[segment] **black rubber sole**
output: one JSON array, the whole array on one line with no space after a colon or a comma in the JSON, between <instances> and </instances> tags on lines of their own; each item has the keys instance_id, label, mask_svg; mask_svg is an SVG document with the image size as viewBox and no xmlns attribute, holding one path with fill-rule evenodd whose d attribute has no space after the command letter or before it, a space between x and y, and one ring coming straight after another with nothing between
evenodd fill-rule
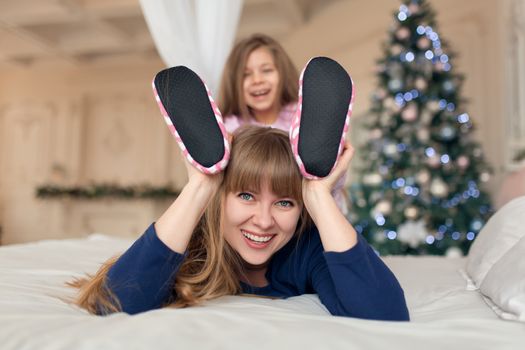
<instances>
[{"instance_id":1,"label":"black rubber sole","mask_svg":"<svg viewBox=\"0 0 525 350\"><path fill-rule=\"evenodd\" d=\"M338 63L330 58L322 57L316 57L309 62L303 75L302 90L302 106L299 133L298 152L308 173L320 177L324 177L328 175L334 166L336 161L349 105L352 97L352 82L346 70Z\"/></svg>"},{"instance_id":2,"label":"black rubber sole","mask_svg":"<svg viewBox=\"0 0 525 350\"><path fill-rule=\"evenodd\" d=\"M186 148L193 159L204 167L212 167L224 158L224 139L214 113L204 84L197 74L187 67L178 66L163 70L155 76L154 83L160 100Z\"/></svg>"}]
</instances>

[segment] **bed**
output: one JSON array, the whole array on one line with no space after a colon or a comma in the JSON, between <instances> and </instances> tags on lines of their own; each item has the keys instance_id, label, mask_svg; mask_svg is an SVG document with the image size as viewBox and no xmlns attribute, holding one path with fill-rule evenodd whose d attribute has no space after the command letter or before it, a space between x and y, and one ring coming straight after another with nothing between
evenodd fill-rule
<instances>
[{"instance_id":1,"label":"bed","mask_svg":"<svg viewBox=\"0 0 525 350\"><path fill-rule=\"evenodd\" d=\"M525 197L521 197L498 211L483 229L467 257L455 258L431 257L384 257L385 262L395 273L404 289L412 322L383 322L330 316L316 295L305 295L284 300L274 300L241 296L230 296L217 299L202 306L183 309L164 308L132 316L120 313L104 317L93 316L68 302L75 292L63 283L87 272L94 273L105 259L123 251L131 244L131 240L99 234L80 239L52 240L0 247L0 348L4 350L35 349L212 349L489 349L525 349L525 229L518 227L525 219Z\"/></svg>"}]
</instances>

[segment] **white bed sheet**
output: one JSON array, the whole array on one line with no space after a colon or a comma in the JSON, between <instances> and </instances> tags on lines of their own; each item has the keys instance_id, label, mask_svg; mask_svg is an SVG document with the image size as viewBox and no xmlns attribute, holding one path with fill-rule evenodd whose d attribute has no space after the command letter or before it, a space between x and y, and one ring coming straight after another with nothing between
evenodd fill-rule
<instances>
[{"instance_id":1,"label":"white bed sheet","mask_svg":"<svg viewBox=\"0 0 525 350\"><path fill-rule=\"evenodd\" d=\"M64 301L74 296L74 290L63 285L73 277L95 272L105 259L126 249L132 241L100 235L93 235L88 238L57 241L48 241L0 247L0 349L172 349L192 348L199 349L417 349L525 349L525 324L501 320L485 303L478 291L467 290L467 283L459 271L465 268L465 259L448 259L436 257L389 257L384 260L397 276L404 290L411 316L412 322L382 322L330 316L315 294L279 300L233 296L217 299L203 306L184 309L161 309L133 316L120 313L105 317L94 316Z\"/></svg>"}]
</instances>

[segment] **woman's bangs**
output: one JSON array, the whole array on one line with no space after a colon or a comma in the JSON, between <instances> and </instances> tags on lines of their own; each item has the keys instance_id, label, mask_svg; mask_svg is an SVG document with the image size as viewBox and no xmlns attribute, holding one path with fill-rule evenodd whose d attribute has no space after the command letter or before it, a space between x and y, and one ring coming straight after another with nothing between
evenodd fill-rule
<instances>
[{"instance_id":1,"label":"woman's bangs","mask_svg":"<svg viewBox=\"0 0 525 350\"><path fill-rule=\"evenodd\" d=\"M252 145L255 147L241 148L232 161L226 170L232 174L228 174L226 182L226 191L230 192L249 191L260 192L262 184L270 184L270 190L279 197L284 198L290 198L300 201L302 200L302 189L301 176L298 168L289 149L288 140L273 138L270 140L266 139Z\"/></svg>"},{"instance_id":2,"label":"woman's bangs","mask_svg":"<svg viewBox=\"0 0 525 350\"><path fill-rule=\"evenodd\" d=\"M267 166L264 179L269 181L271 191L280 197L285 197L292 198L299 201L302 201L302 179L296 164L292 157L286 157L287 154L280 153L278 158L274 162L268 163L272 166Z\"/></svg>"},{"instance_id":3,"label":"woman's bangs","mask_svg":"<svg viewBox=\"0 0 525 350\"><path fill-rule=\"evenodd\" d=\"M261 176L261 169L256 169L253 165L247 163L255 163L248 160L240 164L235 164L235 169L234 169L234 164L230 163L229 168L230 172L236 175L231 175L227 176L227 180L225 186L226 192L254 191L259 191L260 187L260 183L263 176Z\"/></svg>"}]
</instances>

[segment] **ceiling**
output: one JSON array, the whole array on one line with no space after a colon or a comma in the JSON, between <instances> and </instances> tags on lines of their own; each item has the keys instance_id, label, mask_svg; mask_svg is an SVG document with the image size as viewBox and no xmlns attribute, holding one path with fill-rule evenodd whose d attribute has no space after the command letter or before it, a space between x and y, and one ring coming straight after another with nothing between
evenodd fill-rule
<instances>
[{"instance_id":1,"label":"ceiling","mask_svg":"<svg viewBox=\"0 0 525 350\"><path fill-rule=\"evenodd\" d=\"M86 64L114 58L131 58L158 57L140 8L139 0L0 0L0 66L30 67L44 61L56 61L78 65ZM306 23L319 11L337 0L245 0L237 35L242 37L255 32L263 32L278 38Z\"/></svg>"}]
</instances>

